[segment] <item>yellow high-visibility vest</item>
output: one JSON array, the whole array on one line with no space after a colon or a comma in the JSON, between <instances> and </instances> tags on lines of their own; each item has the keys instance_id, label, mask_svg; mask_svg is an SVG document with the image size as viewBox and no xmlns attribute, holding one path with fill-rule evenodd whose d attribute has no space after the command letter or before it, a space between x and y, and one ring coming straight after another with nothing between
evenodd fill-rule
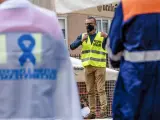
<instances>
[{"instance_id":1,"label":"yellow high-visibility vest","mask_svg":"<svg viewBox=\"0 0 160 120\"><path fill-rule=\"evenodd\" d=\"M98 32L96 35L95 40L94 38L92 45L89 37L88 35L88 39L82 43L82 52L81 56L82 64L84 67L87 66L92 65L90 66L101 67L106 67L106 57L107 51L103 49L102 45L104 40L104 37L101 37L101 32ZM82 35L82 39L85 34L84 32Z\"/></svg>"}]
</instances>

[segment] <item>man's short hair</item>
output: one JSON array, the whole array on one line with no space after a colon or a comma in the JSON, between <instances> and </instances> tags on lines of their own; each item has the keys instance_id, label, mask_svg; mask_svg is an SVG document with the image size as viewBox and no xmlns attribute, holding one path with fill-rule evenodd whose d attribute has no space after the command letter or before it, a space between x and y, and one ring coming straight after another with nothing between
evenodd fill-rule
<instances>
[{"instance_id":1,"label":"man's short hair","mask_svg":"<svg viewBox=\"0 0 160 120\"><path fill-rule=\"evenodd\" d=\"M86 19L93 19L95 22L96 24L96 18L92 16L90 16Z\"/></svg>"}]
</instances>

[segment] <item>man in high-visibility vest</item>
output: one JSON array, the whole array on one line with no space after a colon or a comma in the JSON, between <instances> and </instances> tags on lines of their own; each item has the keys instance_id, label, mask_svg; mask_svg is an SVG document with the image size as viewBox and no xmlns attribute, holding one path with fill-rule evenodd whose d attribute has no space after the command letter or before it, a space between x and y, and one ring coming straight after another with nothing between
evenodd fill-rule
<instances>
[{"instance_id":1,"label":"man in high-visibility vest","mask_svg":"<svg viewBox=\"0 0 160 120\"><path fill-rule=\"evenodd\" d=\"M106 65L106 55L107 51L105 49L107 38L107 34L103 32L96 32L96 19L93 17L88 17L86 20L86 25L87 33L84 33L79 36L78 36L77 40L73 42L70 46L71 50L73 50L82 45L82 52L81 56L83 67L84 65L85 73L85 80L88 93L89 105L89 106L91 110L90 114L88 117L89 119L93 119L97 116L95 116L96 108L95 110L96 105L96 101L95 103L96 97L95 89L96 87L100 98L101 112L101 118L105 118L107 116L106 112L107 106L107 99L105 89L105 83Z\"/></svg>"},{"instance_id":2,"label":"man in high-visibility vest","mask_svg":"<svg viewBox=\"0 0 160 120\"><path fill-rule=\"evenodd\" d=\"M119 77L118 78L114 94L113 107L113 120L156 120L160 119L160 59L160 0L153 0L155 1L147 0L122 0L116 11L111 27L109 35L110 40L109 41L109 55L111 62L114 67L120 67Z\"/></svg>"},{"instance_id":3,"label":"man in high-visibility vest","mask_svg":"<svg viewBox=\"0 0 160 120\"><path fill-rule=\"evenodd\" d=\"M65 46L64 39L59 24L56 14L52 11L47 10L34 5L27 0L0 0L0 57L0 120L82 120L80 108L80 104L77 87L76 81L75 81L71 63L69 56L68 51Z\"/></svg>"}]
</instances>

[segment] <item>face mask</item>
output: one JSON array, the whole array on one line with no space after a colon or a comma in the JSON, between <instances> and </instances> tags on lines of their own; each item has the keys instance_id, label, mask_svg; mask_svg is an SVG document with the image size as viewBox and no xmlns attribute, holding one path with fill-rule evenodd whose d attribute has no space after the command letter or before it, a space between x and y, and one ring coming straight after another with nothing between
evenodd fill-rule
<instances>
[{"instance_id":1,"label":"face mask","mask_svg":"<svg viewBox=\"0 0 160 120\"><path fill-rule=\"evenodd\" d=\"M88 33L94 30L94 26L92 25L88 25L87 27L87 31Z\"/></svg>"}]
</instances>

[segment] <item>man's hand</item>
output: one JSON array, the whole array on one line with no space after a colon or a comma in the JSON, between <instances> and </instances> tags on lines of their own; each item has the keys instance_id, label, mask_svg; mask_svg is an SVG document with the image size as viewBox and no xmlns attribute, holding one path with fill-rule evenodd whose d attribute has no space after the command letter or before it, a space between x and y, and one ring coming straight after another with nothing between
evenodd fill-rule
<instances>
[{"instance_id":1,"label":"man's hand","mask_svg":"<svg viewBox=\"0 0 160 120\"><path fill-rule=\"evenodd\" d=\"M85 34L82 39L82 41L81 39L82 43L88 39L88 34Z\"/></svg>"},{"instance_id":2,"label":"man's hand","mask_svg":"<svg viewBox=\"0 0 160 120\"><path fill-rule=\"evenodd\" d=\"M101 37L107 38L108 36L106 33L102 32L101 33Z\"/></svg>"}]
</instances>

